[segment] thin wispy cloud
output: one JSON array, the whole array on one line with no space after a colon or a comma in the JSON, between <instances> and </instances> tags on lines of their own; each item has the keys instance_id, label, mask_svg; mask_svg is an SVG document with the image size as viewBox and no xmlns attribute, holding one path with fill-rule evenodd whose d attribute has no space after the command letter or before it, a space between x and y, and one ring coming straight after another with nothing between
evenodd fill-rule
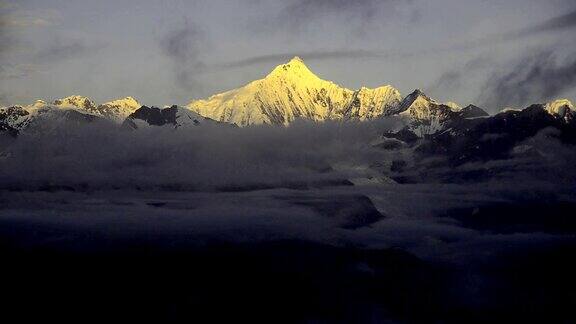
<instances>
[{"instance_id":1,"label":"thin wispy cloud","mask_svg":"<svg viewBox=\"0 0 576 324\"><path fill-rule=\"evenodd\" d=\"M428 92L432 95L441 95L447 93L453 93L458 91L465 87L471 86L470 81L478 78L479 72L490 70L494 63L492 59L485 56L480 56L470 60L462 65L451 68L443 72L431 85L426 88L426 92Z\"/></svg>"},{"instance_id":2,"label":"thin wispy cloud","mask_svg":"<svg viewBox=\"0 0 576 324\"><path fill-rule=\"evenodd\" d=\"M557 56L554 50L544 49L536 52L532 52L518 59L506 68L499 69L486 81L478 101L491 108L502 108L508 106L515 106L555 99L568 91L576 88L576 53L572 53L568 58L562 59Z\"/></svg>"},{"instance_id":3,"label":"thin wispy cloud","mask_svg":"<svg viewBox=\"0 0 576 324\"><path fill-rule=\"evenodd\" d=\"M564 15L557 16L543 22L534 26L523 29L509 34L503 37L507 39L524 37L540 33L558 31L569 29L576 28L576 10L575 10Z\"/></svg>"},{"instance_id":4,"label":"thin wispy cloud","mask_svg":"<svg viewBox=\"0 0 576 324\"><path fill-rule=\"evenodd\" d=\"M69 39L55 38L48 46L41 49L34 55L34 60L38 62L49 63L64 61L75 58L79 58L96 52L102 45L92 44L80 39Z\"/></svg>"},{"instance_id":5,"label":"thin wispy cloud","mask_svg":"<svg viewBox=\"0 0 576 324\"><path fill-rule=\"evenodd\" d=\"M566 30L576 28L576 11L573 11L566 14L550 18L542 22L527 26L523 28L501 33L483 38L470 42L454 46L454 49L459 50L474 49L488 45L517 40L546 33L560 32Z\"/></svg>"},{"instance_id":6,"label":"thin wispy cloud","mask_svg":"<svg viewBox=\"0 0 576 324\"><path fill-rule=\"evenodd\" d=\"M4 28L15 28L38 27L45 27L55 25L61 21L62 17L61 13L55 9L21 9L18 7L7 7L1 9L0 21Z\"/></svg>"},{"instance_id":7,"label":"thin wispy cloud","mask_svg":"<svg viewBox=\"0 0 576 324\"><path fill-rule=\"evenodd\" d=\"M281 6L279 11L269 17L265 17L264 20L267 30L279 30L283 31L288 29L292 32L300 33L314 30L314 27L325 24L332 25L338 25L338 30L343 30L357 34L367 30L370 26L377 25L384 25L390 22L390 18L394 17L399 7L406 4L411 4L413 0L359 0L355 1L339 0L290 0L279 2Z\"/></svg>"},{"instance_id":8,"label":"thin wispy cloud","mask_svg":"<svg viewBox=\"0 0 576 324\"><path fill-rule=\"evenodd\" d=\"M554 17L543 22L523 29L506 33L467 43L462 43L447 47L427 48L417 51L406 51L394 50L390 51L372 50L365 50L308 51L268 54L251 57L232 62L221 63L205 67L209 70L220 70L257 65L264 63L277 63L295 56L300 56L307 60L370 58L375 59L399 59L411 57L421 57L431 55L437 55L482 47L486 45L524 37L536 33L559 31L576 27L576 11L563 15ZM286 20L296 24L307 24L318 15L327 14L331 12L350 14L357 14L366 19L373 19L382 5L394 5L402 1L383 1L363 0L361 4L354 2L324 0L320 1L300 0L290 4L281 12L281 16L291 17ZM437 82L433 87L438 87L451 83L455 84L462 73L457 71L447 71ZM478 62L468 62L464 68L468 70L475 68ZM404 1L409 4L412 1Z\"/></svg>"},{"instance_id":9,"label":"thin wispy cloud","mask_svg":"<svg viewBox=\"0 0 576 324\"><path fill-rule=\"evenodd\" d=\"M364 50L335 50L333 51L308 51L270 54L246 58L237 61L215 64L207 68L210 69L223 70L228 69L239 68L268 63L280 63L288 60L297 55L307 61L319 60L342 59L379 59L396 57L400 54L378 51Z\"/></svg>"},{"instance_id":10,"label":"thin wispy cloud","mask_svg":"<svg viewBox=\"0 0 576 324\"><path fill-rule=\"evenodd\" d=\"M361 19L368 20L372 19L376 16L382 5L389 3L395 2L394 0L390 1L366 0L349 1L343 0L297 0L293 1L287 1L288 5L280 12L279 17L289 20L295 24L306 23L313 19L326 15L335 14L342 14L348 16L357 16Z\"/></svg>"},{"instance_id":11,"label":"thin wispy cloud","mask_svg":"<svg viewBox=\"0 0 576 324\"><path fill-rule=\"evenodd\" d=\"M191 88L199 85L194 78L194 74L204 69L205 65L203 57L206 52L206 48L209 44L207 34L202 27L186 20L182 25L164 34L159 43L162 52L170 59L178 85L187 88Z\"/></svg>"}]
</instances>

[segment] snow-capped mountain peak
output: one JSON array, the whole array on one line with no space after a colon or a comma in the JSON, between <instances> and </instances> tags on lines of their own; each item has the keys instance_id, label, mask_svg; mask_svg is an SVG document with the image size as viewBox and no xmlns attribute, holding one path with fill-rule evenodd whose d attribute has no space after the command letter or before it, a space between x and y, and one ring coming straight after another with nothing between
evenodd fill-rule
<instances>
[{"instance_id":1,"label":"snow-capped mountain peak","mask_svg":"<svg viewBox=\"0 0 576 324\"><path fill-rule=\"evenodd\" d=\"M118 106L134 108L135 107L140 109L141 105L137 100L132 97L129 96L122 99L119 99L108 102L103 104L104 105L114 106Z\"/></svg>"},{"instance_id":2,"label":"snow-capped mountain peak","mask_svg":"<svg viewBox=\"0 0 576 324\"><path fill-rule=\"evenodd\" d=\"M481 108L474 105L473 104L469 104L469 105L465 107L458 111L461 117L466 118L473 118L486 117L490 116L488 113Z\"/></svg>"},{"instance_id":3,"label":"snow-capped mountain peak","mask_svg":"<svg viewBox=\"0 0 576 324\"><path fill-rule=\"evenodd\" d=\"M401 106L404 110L409 109L411 106L416 105L425 105L431 103L435 103L437 102L429 97L419 89L416 89L411 93L402 101Z\"/></svg>"},{"instance_id":4,"label":"snow-capped mountain peak","mask_svg":"<svg viewBox=\"0 0 576 324\"><path fill-rule=\"evenodd\" d=\"M411 130L419 136L430 135L442 130L445 128L446 124L453 120L458 113L453 110L453 108L445 104L438 103L437 101L429 97L420 90L417 89L410 94L400 103L396 112L401 116L407 118L410 122Z\"/></svg>"},{"instance_id":5,"label":"snow-capped mountain peak","mask_svg":"<svg viewBox=\"0 0 576 324\"><path fill-rule=\"evenodd\" d=\"M59 107L76 108L88 111L93 113L96 108L95 102L87 97L77 95L73 95L65 98L55 100L52 105Z\"/></svg>"},{"instance_id":6,"label":"snow-capped mountain peak","mask_svg":"<svg viewBox=\"0 0 576 324\"><path fill-rule=\"evenodd\" d=\"M559 99L546 103L545 106L546 110L550 113L552 114L556 114L558 115L563 114L564 110L567 109L574 111L574 106L570 100L566 99Z\"/></svg>"},{"instance_id":7,"label":"snow-capped mountain peak","mask_svg":"<svg viewBox=\"0 0 576 324\"><path fill-rule=\"evenodd\" d=\"M378 117L385 111L399 102L400 96L396 90L389 86L383 87L369 91L365 89L355 91L344 88L332 82L321 79L313 73L298 56L286 63L278 66L262 79L254 81L243 87L218 94L204 100L196 100L189 103L187 107L205 117L220 121L232 123L242 126L265 123L269 124L286 125L298 118L303 118L315 121L350 118L366 119Z\"/></svg>"},{"instance_id":8,"label":"snow-capped mountain peak","mask_svg":"<svg viewBox=\"0 0 576 324\"><path fill-rule=\"evenodd\" d=\"M25 107L25 108L28 112L32 112L37 110L49 104L43 100L37 100L32 104Z\"/></svg>"},{"instance_id":9,"label":"snow-capped mountain peak","mask_svg":"<svg viewBox=\"0 0 576 324\"><path fill-rule=\"evenodd\" d=\"M320 79L308 68L304 62L300 57L296 56L288 62L284 64L280 65L273 69L271 73L266 76L266 79L289 79L303 81L309 80L310 81L319 81Z\"/></svg>"},{"instance_id":10,"label":"snow-capped mountain peak","mask_svg":"<svg viewBox=\"0 0 576 324\"><path fill-rule=\"evenodd\" d=\"M544 109L551 115L556 116L565 120L565 121L569 121L575 118L576 114L573 103L567 99L560 99L549 102L544 105Z\"/></svg>"},{"instance_id":11,"label":"snow-capped mountain peak","mask_svg":"<svg viewBox=\"0 0 576 324\"><path fill-rule=\"evenodd\" d=\"M55 100L53 104L49 104L42 100L38 100L34 103L25 107L19 106L14 106L0 109L0 130L6 129L11 133L15 135L25 133L29 135L36 134L45 134L57 131L64 131L68 128L86 124L97 121L103 121L96 112L92 101L86 97L76 96L72 96L66 98Z\"/></svg>"},{"instance_id":12,"label":"snow-capped mountain peak","mask_svg":"<svg viewBox=\"0 0 576 324\"><path fill-rule=\"evenodd\" d=\"M447 101L449 102L445 102L444 105L449 107L452 111L457 112L462 110L462 107L458 104L452 101Z\"/></svg>"},{"instance_id":13,"label":"snow-capped mountain peak","mask_svg":"<svg viewBox=\"0 0 576 324\"><path fill-rule=\"evenodd\" d=\"M399 113L417 116L425 111L429 110L431 105L438 105L438 103L434 100L429 97L420 90L416 89L402 100L397 109L394 113Z\"/></svg>"},{"instance_id":14,"label":"snow-capped mountain peak","mask_svg":"<svg viewBox=\"0 0 576 324\"><path fill-rule=\"evenodd\" d=\"M94 115L100 116L109 119L118 123L122 123L126 117L141 107L140 103L132 97L128 97L121 99L119 99L104 103L97 106L93 101L86 97L76 95L53 101L55 106L62 108L72 108L84 111Z\"/></svg>"},{"instance_id":15,"label":"snow-capped mountain peak","mask_svg":"<svg viewBox=\"0 0 576 324\"><path fill-rule=\"evenodd\" d=\"M99 114L104 117L114 121L118 123L122 123L129 115L133 113L142 106L137 100L132 97L126 97L126 98L114 100L100 105L97 108Z\"/></svg>"}]
</instances>

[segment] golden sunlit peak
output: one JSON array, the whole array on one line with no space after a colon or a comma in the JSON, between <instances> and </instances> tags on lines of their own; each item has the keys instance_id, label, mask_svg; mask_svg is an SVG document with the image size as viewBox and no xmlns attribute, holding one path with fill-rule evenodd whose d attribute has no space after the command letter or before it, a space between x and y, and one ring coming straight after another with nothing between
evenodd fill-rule
<instances>
[{"instance_id":1,"label":"golden sunlit peak","mask_svg":"<svg viewBox=\"0 0 576 324\"><path fill-rule=\"evenodd\" d=\"M288 71L289 69L292 70L303 69L308 70L308 69L304 62L299 56L295 56L288 62L280 66L285 70Z\"/></svg>"},{"instance_id":2,"label":"golden sunlit peak","mask_svg":"<svg viewBox=\"0 0 576 324\"><path fill-rule=\"evenodd\" d=\"M288 63L289 64L304 64L304 63L303 59L298 56L294 56Z\"/></svg>"},{"instance_id":3,"label":"golden sunlit peak","mask_svg":"<svg viewBox=\"0 0 576 324\"><path fill-rule=\"evenodd\" d=\"M275 68L265 79L292 79L296 78L301 80L302 79L314 80L315 82L318 78L313 72L312 73L304 63L302 59L297 56L288 62L280 65Z\"/></svg>"}]
</instances>

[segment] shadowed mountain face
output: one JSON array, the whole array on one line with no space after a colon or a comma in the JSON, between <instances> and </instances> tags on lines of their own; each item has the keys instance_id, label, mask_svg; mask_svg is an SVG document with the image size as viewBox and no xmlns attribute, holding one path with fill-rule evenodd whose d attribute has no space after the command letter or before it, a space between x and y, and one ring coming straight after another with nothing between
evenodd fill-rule
<instances>
[{"instance_id":1,"label":"shadowed mountain face","mask_svg":"<svg viewBox=\"0 0 576 324\"><path fill-rule=\"evenodd\" d=\"M122 126L125 128L136 129L140 127L153 126L167 126L176 128L183 127L191 127L205 125L210 125L214 126L219 125L224 126L223 123L217 122L208 118L203 117L185 108L174 105L170 107L162 109L154 107L151 108L143 106L127 117Z\"/></svg>"},{"instance_id":2,"label":"shadowed mountain face","mask_svg":"<svg viewBox=\"0 0 576 324\"><path fill-rule=\"evenodd\" d=\"M471 104L472 105L469 105L464 108L459 112L461 117L466 118L489 117L488 116L490 115L482 109L476 106Z\"/></svg>"},{"instance_id":3,"label":"shadowed mountain face","mask_svg":"<svg viewBox=\"0 0 576 324\"><path fill-rule=\"evenodd\" d=\"M576 124L573 117L575 112L567 108L560 110L562 114L550 113L550 104L545 105L539 104L520 110L508 110L493 116L483 116L463 118L461 114L447 121L442 130L425 136L418 136L410 125L400 131L384 133L383 138L397 140L404 145L397 146L412 152L413 163L411 167L401 168L395 178L399 181L430 181L434 179L441 182L482 181L513 175L520 181L528 174L538 174L544 179L550 172L560 175L559 181L571 181L575 175L573 168L563 165L574 157L576 140Z\"/></svg>"},{"instance_id":4,"label":"shadowed mountain face","mask_svg":"<svg viewBox=\"0 0 576 324\"><path fill-rule=\"evenodd\" d=\"M177 107L173 107L164 109L154 108L155 107L150 108L145 106L143 106L130 115L129 115L127 120L124 122L124 126L132 120L138 119L143 121L152 126L162 126L168 124L176 125L176 117Z\"/></svg>"},{"instance_id":5,"label":"shadowed mountain face","mask_svg":"<svg viewBox=\"0 0 576 324\"><path fill-rule=\"evenodd\" d=\"M501 113L492 117L485 118L456 120L450 124L451 129L446 133L433 136L430 142L421 150L445 151L454 163L463 163L475 160L481 160L485 161L493 159L503 158L512 152L513 148L529 138L534 136L539 132L549 128L558 131L557 137L567 144L576 144L576 122L566 122L563 117L549 114L543 105L533 105L521 111L510 111Z\"/></svg>"},{"instance_id":6,"label":"shadowed mountain face","mask_svg":"<svg viewBox=\"0 0 576 324\"><path fill-rule=\"evenodd\" d=\"M23 107L17 106L9 107L0 110L0 131L8 134L11 136L16 136L18 132L18 125L20 121L26 118L29 114Z\"/></svg>"}]
</instances>

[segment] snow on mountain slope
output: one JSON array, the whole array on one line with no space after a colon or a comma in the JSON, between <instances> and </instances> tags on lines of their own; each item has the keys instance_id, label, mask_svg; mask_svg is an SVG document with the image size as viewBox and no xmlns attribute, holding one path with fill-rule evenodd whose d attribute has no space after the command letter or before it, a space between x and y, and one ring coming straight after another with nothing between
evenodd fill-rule
<instances>
[{"instance_id":1,"label":"snow on mountain slope","mask_svg":"<svg viewBox=\"0 0 576 324\"><path fill-rule=\"evenodd\" d=\"M421 91L421 90L417 89L403 99L398 108L398 113L403 113L407 112L411 115L416 117L420 116L423 117L425 116L418 114L423 113L429 109L432 104L437 104L437 102L426 95Z\"/></svg>"},{"instance_id":2,"label":"snow on mountain slope","mask_svg":"<svg viewBox=\"0 0 576 324\"><path fill-rule=\"evenodd\" d=\"M444 104L444 105L449 107L452 111L457 112L462 110L462 107L458 104L454 102L450 101L445 103Z\"/></svg>"},{"instance_id":3,"label":"snow on mountain slope","mask_svg":"<svg viewBox=\"0 0 576 324\"><path fill-rule=\"evenodd\" d=\"M13 106L9 107L4 107L0 108L0 129L4 131L12 131L10 132L16 131L22 128L22 124L27 120L30 114L24 107L20 106Z\"/></svg>"},{"instance_id":4,"label":"snow on mountain slope","mask_svg":"<svg viewBox=\"0 0 576 324\"><path fill-rule=\"evenodd\" d=\"M129 115L133 113L142 106L138 101L131 97L127 97L125 98L112 101L102 104L97 107L98 114L106 118L118 123L122 123Z\"/></svg>"},{"instance_id":5,"label":"snow on mountain slope","mask_svg":"<svg viewBox=\"0 0 576 324\"><path fill-rule=\"evenodd\" d=\"M263 79L252 82L244 87L213 96L208 99L191 102L188 107L202 115L216 120L234 123L241 126L266 123L271 124L287 125L296 118L302 117L317 121L325 120L334 111L342 111L353 96L353 92L347 89L342 88L330 82L322 80L312 73L299 58L295 58L286 64L278 66L267 76Z\"/></svg>"},{"instance_id":6,"label":"snow on mountain slope","mask_svg":"<svg viewBox=\"0 0 576 324\"><path fill-rule=\"evenodd\" d=\"M459 111L458 112L461 117L466 118L471 118L488 117L489 115L488 113L481 108L478 107L472 104L471 104L463 108Z\"/></svg>"},{"instance_id":7,"label":"snow on mountain slope","mask_svg":"<svg viewBox=\"0 0 576 324\"><path fill-rule=\"evenodd\" d=\"M2 124L2 130L15 134L27 127L34 118L42 108L48 105L45 101L41 100L37 100L36 102L30 105L24 107L18 105L7 107L0 109L0 124ZM61 109L59 107L55 109Z\"/></svg>"},{"instance_id":8,"label":"snow on mountain slope","mask_svg":"<svg viewBox=\"0 0 576 324\"><path fill-rule=\"evenodd\" d=\"M240 126L265 123L270 124L286 125L298 118L304 118L316 121L321 121L329 119L341 119L353 115L358 118L365 119L378 116L380 111L399 100L399 93L390 87L384 87L373 90L364 89L357 92L341 87L331 82L323 80L312 73L300 58L296 57L287 63L277 67L263 79L254 81L243 87L213 96L205 100L198 100L190 102L187 107L203 116L220 121L234 123ZM383 95L385 98L375 98L376 95Z\"/></svg>"},{"instance_id":9,"label":"snow on mountain slope","mask_svg":"<svg viewBox=\"0 0 576 324\"><path fill-rule=\"evenodd\" d=\"M45 134L53 132L57 130L61 130L65 131L69 128L79 126L99 120L103 120L103 119L93 114L89 114L77 109L65 108L50 105L46 105L37 109L37 110L30 114L29 117L21 131L28 134Z\"/></svg>"},{"instance_id":10,"label":"snow on mountain slope","mask_svg":"<svg viewBox=\"0 0 576 324\"><path fill-rule=\"evenodd\" d=\"M53 104L49 104L42 100L38 100L33 104L24 107L20 106L13 106L0 109L0 124L3 124L2 128L7 128L7 130L14 133L41 134L52 132L57 129L64 129L101 119L98 114L89 112L94 106L92 101L85 97L77 96L73 96L57 100Z\"/></svg>"},{"instance_id":11,"label":"snow on mountain slope","mask_svg":"<svg viewBox=\"0 0 576 324\"><path fill-rule=\"evenodd\" d=\"M108 102L103 104L97 105L93 101L86 97L75 95L53 101L53 105L57 107L68 108L74 108L85 111L89 113L103 117L118 123L122 123L128 116L142 106L138 101L131 97L128 97Z\"/></svg>"},{"instance_id":12,"label":"snow on mountain slope","mask_svg":"<svg viewBox=\"0 0 576 324\"><path fill-rule=\"evenodd\" d=\"M338 116L341 118L353 118L363 120L376 118L382 116L387 111L399 105L401 100L401 96L399 91L389 85L387 85L382 87L371 89L364 87L354 93L354 97L342 116Z\"/></svg>"},{"instance_id":13,"label":"snow on mountain slope","mask_svg":"<svg viewBox=\"0 0 576 324\"><path fill-rule=\"evenodd\" d=\"M96 104L92 100L88 98L83 96L74 95L64 98L55 100L53 103L54 106L60 107L71 108L75 108L87 111L91 113L97 113Z\"/></svg>"},{"instance_id":14,"label":"snow on mountain slope","mask_svg":"<svg viewBox=\"0 0 576 324\"><path fill-rule=\"evenodd\" d=\"M32 104L24 107L28 112L33 113L37 111L39 109L48 105L48 103L43 100L37 100Z\"/></svg>"},{"instance_id":15,"label":"snow on mountain slope","mask_svg":"<svg viewBox=\"0 0 576 324\"><path fill-rule=\"evenodd\" d=\"M175 126L176 128L180 127L184 127L199 126L203 124L211 124L209 125L222 124L207 117L204 117L195 112L194 112L187 108L183 107L176 106L172 106L171 109L176 108L175 117Z\"/></svg>"},{"instance_id":16,"label":"snow on mountain slope","mask_svg":"<svg viewBox=\"0 0 576 324\"><path fill-rule=\"evenodd\" d=\"M563 119L567 122L572 120L575 116L576 112L573 104L569 100L565 99L560 99L545 104L544 107L547 112L552 115L559 117Z\"/></svg>"},{"instance_id":17,"label":"snow on mountain slope","mask_svg":"<svg viewBox=\"0 0 576 324\"><path fill-rule=\"evenodd\" d=\"M399 115L409 119L410 121L411 130L419 136L430 135L445 129L446 123L456 117L458 113L453 111L449 106L437 102L426 95L421 91L417 89L403 100L398 107L398 111Z\"/></svg>"}]
</instances>

